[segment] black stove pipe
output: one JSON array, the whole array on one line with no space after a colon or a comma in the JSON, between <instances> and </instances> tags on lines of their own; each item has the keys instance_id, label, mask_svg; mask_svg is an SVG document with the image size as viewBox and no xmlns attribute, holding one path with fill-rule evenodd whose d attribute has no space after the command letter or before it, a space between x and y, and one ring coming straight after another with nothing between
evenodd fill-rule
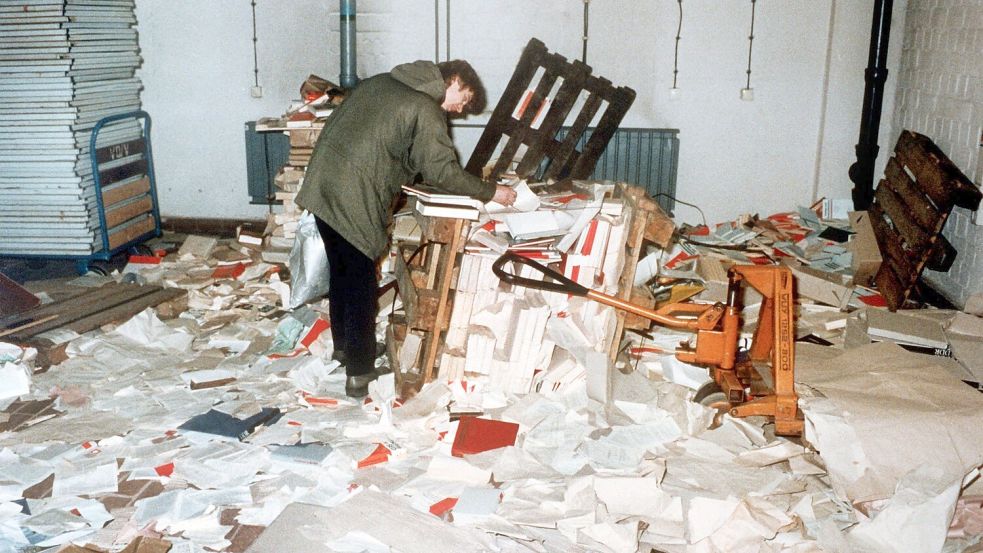
<instances>
[{"instance_id":1,"label":"black stove pipe","mask_svg":"<svg viewBox=\"0 0 983 553\"><path fill-rule=\"evenodd\" d=\"M855 210L866 210L874 200L874 164L878 154L878 134L881 116L885 82L889 71L886 66L893 4L893 0L875 0L874 5L868 61L868 66L865 72L865 86L859 136L859 140L855 148L857 161L849 167L848 175L855 186L851 192Z\"/></svg>"}]
</instances>

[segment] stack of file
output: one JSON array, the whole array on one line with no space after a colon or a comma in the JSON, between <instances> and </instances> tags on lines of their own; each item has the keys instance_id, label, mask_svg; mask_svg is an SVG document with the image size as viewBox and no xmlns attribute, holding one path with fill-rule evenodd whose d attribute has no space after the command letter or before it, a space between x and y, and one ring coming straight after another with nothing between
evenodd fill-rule
<instances>
[{"instance_id":1,"label":"stack of file","mask_svg":"<svg viewBox=\"0 0 983 553\"><path fill-rule=\"evenodd\" d=\"M91 253L97 243L99 224L88 143L95 123L103 117L140 109L141 82L134 74L140 63L133 0L3 0L0 4L0 254L83 255ZM100 129L98 147L139 138L142 132L137 120L125 120ZM112 163L122 165L136 158L122 158Z\"/></svg>"}]
</instances>

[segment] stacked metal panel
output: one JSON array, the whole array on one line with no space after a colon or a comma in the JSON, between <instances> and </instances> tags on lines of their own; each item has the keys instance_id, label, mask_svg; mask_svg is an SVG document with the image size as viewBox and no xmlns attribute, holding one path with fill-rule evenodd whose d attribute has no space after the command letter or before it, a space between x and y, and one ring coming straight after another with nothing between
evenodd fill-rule
<instances>
[{"instance_id":1,"label":"stacked metal panel","mask_svg":"<svg viewBox=\"0 0 983 553\"><path fill-rule=\"evenodd\" d=\"M88 143L95 123L106 116L140 109L141 82L134 74L140 63L133 0L0 0L0 255L78 256L100 248L97 242L99 223ZM135 120L105 126L99 133L99 146L140 138L141 128Z\"/></svg>"}]
</instances>

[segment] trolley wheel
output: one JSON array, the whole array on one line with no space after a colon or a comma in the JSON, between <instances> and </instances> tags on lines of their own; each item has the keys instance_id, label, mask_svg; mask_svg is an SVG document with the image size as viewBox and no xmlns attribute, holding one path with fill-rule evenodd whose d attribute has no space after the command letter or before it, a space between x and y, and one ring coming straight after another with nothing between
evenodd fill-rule
<instances>
[{"instance_id":1,"label":"trolley wheel","mask_svg":"<svg viewBox=\"0 0 983 553\"><path fill-rule=\"evenodd\" d=\"M151 248L145 244L138 244L131 247L130 251L132 255L143 256L148 256L153 257L155 254L152 248Z\"/></svg>"},{"instance_id":2,"label":"trolley wheel","mask_svg":"<svg viewBox=\"0 0 983 553\"><path fill-rule=\"evenodd\" d=\"M107 276L110 274L109 265L105 261L92 261L87 264L87 268L88 272L92 272L101 276Z\"/></svg>"}]
</instances>

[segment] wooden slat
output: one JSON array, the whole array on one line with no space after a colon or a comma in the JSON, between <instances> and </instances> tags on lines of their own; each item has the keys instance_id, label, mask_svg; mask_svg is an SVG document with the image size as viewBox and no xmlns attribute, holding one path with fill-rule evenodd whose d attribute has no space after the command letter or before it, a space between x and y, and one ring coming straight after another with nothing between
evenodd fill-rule
<instances>
[{"instance_id":1,"label":"wooden slat","mask_svg":"<svg viewBox=\"0 0 983 553\"><path fill-rule=\"evenodd\" d=\"M564 80L539 128L541 139L531 144L516 170L517 175L525 177L535 173L544 157L549 154L549 146L572 110L588 76L590 71L589 67L579 61L574 61L572 65L574 70L566 72L563 76Z\"/></svg>"},{"instance_id":2,"label":"wooden slat","mask_svg":"<svg viewBox=\"0 0 983 553\"><path fill-rule=\"evenodd\" d=\"M529 102L519 119L519 124L514 126L510 134L509 140L500 155L492 171L492 175L499 175L507 171L514 159L521 144L528 143L527 136L536 133L530 126L552 88L558 76L555 72L547 70L542 76L533 93Z\"/></svg>"},{"instance_id":3,"label":"wooden slat","mask_svg":"<svg viewBox=\"0 0 983 553\"><path fill-rule=\"evenodd\" d=\"M146 213L151 213L153 209L153 202L149 195L127 204L111 208L106 210L106 224L107 228L112 228L141 214Z\"/></svg>"},{"instance_id":4,"label":"wooden slat","mask_svg":"<svg viewBox=\"0 0 983 553\"><path fill-rule=\"evenodd\" d=\"M436 290L431 290L414 282L413 275L416 271L406 263L402 255L396 255L395 266L395 274L398 288L405 310L407 323L411 328L427 329L433 326L435 320L439 295Z\"/></svg>"},{"instance_id":5,"label":"wooden slat","mask_svg":"<svg viewBox=\"0 0 983 553\"><path fill-rule=\"evenodd\" d=\"M74 298L74 304L70 301L60 302L57 310L47 309L47 314L28 312L34 318L57 315L55 319L11 335L9 339L20 342L27 341L40 334L55 329L66 329L81 333L96 329L104 324L132 316L144 309L188 294L184 289L166 289L155 286L141 286L133 284L110 283L99 288L93 289Z\"/></svg>"},{"instance_id":6,"label":"wooden slat","mask_svg":"<svg viewBox=\"0 0 983 553\"><path fill-rule=\"evenodd\" d=\"M566 173L575 161L574 151L578 142L604 101L599 94L589 94L583 107L562 142L548 145L548 153L554 162L550 164L543 176L544 180L565 178Z\"/></svg>"},{"instance_id":7,"label":"wooden slat","mask_svg":"<svg viewBox=\"0 0 983 553\"><path fill-rule=\"evenodd\" d=\"M81 333L98 328L106 324L123 321L139 313L145 309L187 295L187 290L172 288L161 288L119 304L109 309L104 309L98 312L77 320L65 326L76 332Z\"/></svg>"},{"instance_id":8,"label":"wooden slat","mask_svg":"<svg viewBox=\"0 0 983 553\"><path fill-rule=\"evenodd\" d=\"M928 232L937 232L939 228L940 213L932 204L904 170L896 158L892 157L888 161L885 171L885 179L880 182L879 187L887 185L891 187L904 202L908 208L908 212L918 225Z\"/></svg>"},{"instance_id":9,"label":"wooden slat","mask_svg":"<svg viewBox=\"0 0 983 553\"><path fill-rule=\"evenodd\" d=\"M451 279L455 265L457 265L457 258L465 242L463 235L465 221L460 219L454 219L455 234L453 239L448 245L442 266L435 268L440 271L437 280L438 285L436 291L438 295L438 301L433 325L425 348L422 368L423 382L430 382L435 374L435 368L439 346L443 343L442 334L448 327L448 323L452 309L451 290Z\"/></svg>"},{"instance_id":10,"label":"wooden slat","mask_svg":"<svg viewBox=\"0 0 983 553\"><path fill-rule=\"evenodd\" d=\"M904 285L888 263L884 263L880 268L875 277L875 281L878 290L884 298L890 310L895 311L903 306L910 292L911 285Z\"/></svg>"},{"instance_id":11,"label":"wooden slat","mask_svg":"<svg viewBox=\"0 0 983 553\"><path fill-rule=\"evenodd\" d=\"M453 219L441 217L428 217L419 213L414 210L414 216L421 229L421 236L428 241L448 244L453 238L454 228Z\"/></svg>"},{"instance_id":12,"label":"wooden slat","mask_svg":"<svg viewBox=\"0 0 983 553\"><path fill-rule=\"evenodd\" d=\"M41 306L26 314L34 319L55 315L59 315L59 320L48 328L54 328L68 324L90 313L95 312L107 306L111 306L131 300L151 291L135 285L126 285L118 283L110 283L95 289L87 289L82 293L66 300ZM43 332L46 330L37 330L31 335Z\"/></svg>"},{"instance_id":13,"label":"wooden slat","mask_svg":"<svg viewBox=\"0 0 983 553\"><path fill-rule=\"evenodd\" d=\"M623 217L626 225L624 266L619 277L617 297L645 307L654 307L655 301L647 289L635 289L634 280L638 262L643 257L646 246L645 241L650 239L649 233L658 228L656 238L662 241L665 236L665 223L669 224L668 232L670 237L675 224L664 213L659 205L648 197L641 187L618 183L617 189L624 204ZM651 320L629 315L624 310L616 310L616 328L608 351L609 357L612 361L616 358L625 328L644 329L651 327Z\"/></svg>"},{"instance_id":14,"label":"wooden slat","mask_svg":"<svg viewBox=\"0 0 983 553\"><path fill-rule=\"evenodd\" d=\"M575 164L570 171L568 177L576 179L584 179L590 176L597 162L634 100L636 94L631 88L622 87L615 90L614 94L608 99L609 103L607 108L599 121L596 129L591 135ZM603 88L610 88L610 82L598 78L598 82L603 82Z\"/></svg>"},{"instance_id":15,"label":"wooden slat","mask_svg":"<svg viewBox=\"0 0 983 553\"><path fill-rule=\"evenodd\" d=\"M884 256L884 261L893 263L899 273L910 274L915 272L916 261L911 260L902 247L902 239L894 229L890 228L883 217L883 213L878 205L874 203L869 211L869 217L880 250Z\"/></svg>"},{"instance_id":16,"label":"wooden slat","mask_svg":"<svg viewBox=\"0 0 983 553\"><path fill-rule=\"evenodd\" d=\"M145 234L153 231L156 226L153 216L148 214L143 216L142 220L137 219L137 222L111 233L109 237L109 245L110 249L115 249Z\"/></svg>"},{"instance_id":17,"label":"wooden slat","mask_svg":"<svg viewBox=\"0 0 983 553\"><path fill-rule=\"evenodd\" d=\"M93 304L97 304L110 297L122 293L113 285L108 285L94 289L78 287L77 293L62 298L56 301L38 306L28 311L0 319L0 328L8 328L20 325L28 321L60 313L73 308L84 309Z\"/></svg>"},{"instance_id":18,"label":"wooden slat","mask_svg":"<svg viewBox=\"0 0 983 553\"><path fill-rule=\"evenodd\" d=\"M948 212L954 204L973 211L979 207L982 195L980 189L926 136L906 130L901 133L896 149L899 160L913 172L916 180L942 211Z\"/></svg>"},{"instance_id":19,"label":"wooden slat","mask_svg":"<svg viewBox=\"0 0 983 553\"><path fill-rule=\"evenodd\" d=\"M895 228L903 238L911 250L921 250L929 245L931 235L920 227L911 219L908 207L889 186L879 186L875 192L875 200L889 217Z\"/></svg>"},{"instance_id":20,"label":"wooden slat","mask_svg":"<svg viewBox=\"0 0 983 553\"><path fill-rule=\"evenodd\" d=\"M400 248L395 258L394 265L394 269L399 293L408 319L411 320L415 319L416 313L416 307L419 303L416 285L412 281L410 270L403 256L405 249Z\"/></svg>"},{"instance_id":21,"label":"wooden slat","mask_svg":"<svg viewBox=\"0 0 983 553\"><path fill-rule=\"evenodd\" d=\"M150 293L125 303L93 313L62 327L79 333L88 332L109 323L122 322L147 308L174 301L182 296L186 298L187 291L180 289L164 289L153 287L157 289ZM37 336L22 342L26 345L34 347L38 350L38 365L43 368L63 361L68 358L64 351L68 343L55 344L44 338Z\"/></svg>"},{"instance_id":22,"label":"wooden slat","mask_svg":"<svg viewBox=\"0 0 983 553\"><path fill-rule=\"evenodd\" d=\"M511 118L512 111L524 93L527 85L533 77L541 59L547 52L545 45L533 37L526 46L514 72L491 116L465 168L470 173L477 176L482 176L482 169L492 156L500 138L506 129L505 125Z\"/></svg>"},{"instance_id":23,"label":"wooden slat","mask_svg":"<svg viewBox=\"0 0 983 553\"><path fill-rule=\"evenodd\" d=\"M131 198L147 193L150 189L150 182L148 176L136 181L115 187L108 190L102 190L103 206L110 206L125 200Z\"/></svg>"},{"instance_id":24,"label":"wooden slat","mask_svg":"<svg viewBox=\"0 0 983 553\"><path fill-rule=\"evenodd\" d=\"M934 203L941 212L948 212L954 206L954 197L950 190L946 188L936 163L929 157L917 135L908 131L903 131L896 146L895 156L899 164L911 171L918 186Z\"/></svg>"}]
</instances>

